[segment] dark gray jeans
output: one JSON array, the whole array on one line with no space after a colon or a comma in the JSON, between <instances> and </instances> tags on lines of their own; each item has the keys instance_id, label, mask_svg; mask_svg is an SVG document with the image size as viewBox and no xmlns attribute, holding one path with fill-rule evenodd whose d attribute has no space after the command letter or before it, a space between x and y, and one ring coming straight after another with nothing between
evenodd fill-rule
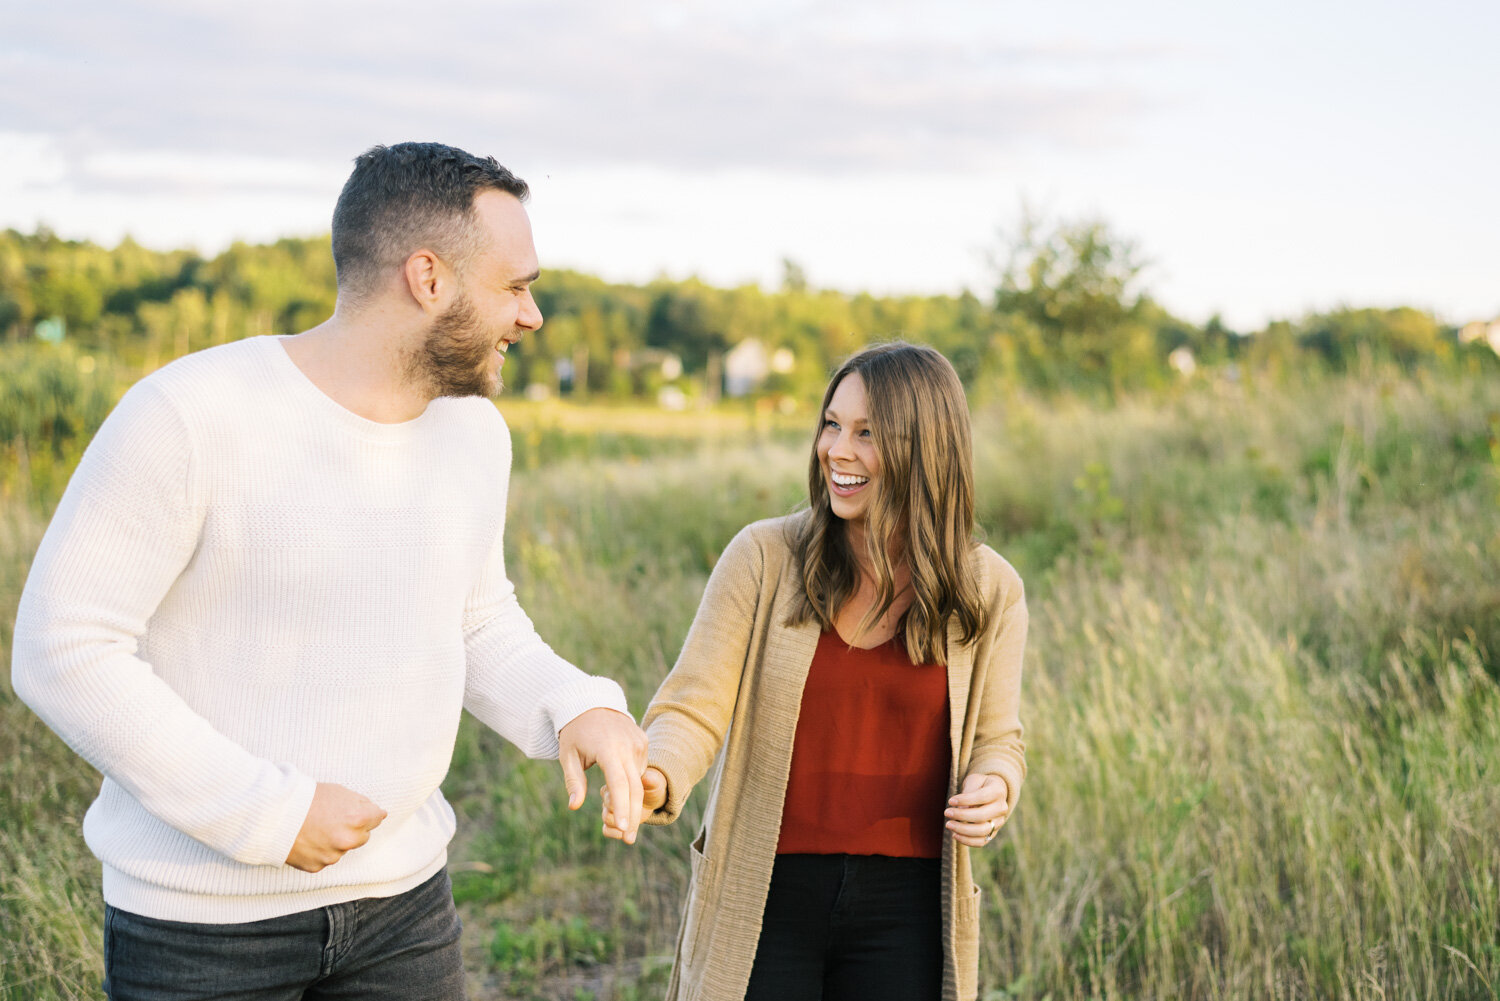
<instances>
[{"instance_id":1,"label":"dark gray jeans","mask_svg":"<svg viewBox=\"0 0 1500 1001\"><path fill-rule=\"evenodd\" d=\"M104 931L105 991L112 1001L344 1001L385 999L409 1001L461 1001L467 996L459 944L460 926L447 873L444 869L419 886L395 897L363 899L260 921L235 924L198 924L151 919L107 906Z\"/></svg>"}]
</instances>

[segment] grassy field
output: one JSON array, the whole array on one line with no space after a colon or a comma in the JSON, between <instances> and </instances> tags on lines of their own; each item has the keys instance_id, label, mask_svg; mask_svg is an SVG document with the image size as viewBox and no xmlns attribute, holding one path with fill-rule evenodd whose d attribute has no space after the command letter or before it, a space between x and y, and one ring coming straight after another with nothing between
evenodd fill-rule
<instances>
[{"instance_id":1,"label":"grassy field","mask_svg":"<svg viewBox=\"0 0 1500 1001\"><path fill-rule=\"evenodd\" d=\"M1026 578L1033 622L1024 694L1031 772L1021 806L1003 837L975 858L988 910L981 961L987 999L1154 998L1500 999L1500 386L1475 380L1368 379L1277 390L1214 384L1106 408L1018 399L976 414L980 519L989 540ZM670 665L719 549L744 522L789 510L800 496L807 434L780 416L580 412L505 403L518 446L508 543L512 574L542 634L587 669L620 678L639 709ZM655 998L665 981L696 813L629 848L599 838L596 800L579 816L567 813L555 764L529 762L467 720L446 790L461 817L452 863L476 997ZM98 873L77 828L98 781L4 688L0 700L0 999L96 997L100 973ZM0 635L7 657L14 606L49 503L12 474L0 512Z\"/></svg>"}]
</instances>

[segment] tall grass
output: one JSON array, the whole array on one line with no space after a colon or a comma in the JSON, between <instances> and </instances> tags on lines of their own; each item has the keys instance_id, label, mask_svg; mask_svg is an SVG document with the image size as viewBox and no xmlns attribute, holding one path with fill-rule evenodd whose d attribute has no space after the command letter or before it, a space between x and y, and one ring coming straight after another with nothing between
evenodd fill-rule
<instances>
[{"instance_id":1,"label":"tall grass","mask_svg":"<svg viewBox=\"0 0 1500 1001\"><path fill-rule=\"evenodd\" d=\"M1018 813L996 844L975 856L987 912L981 965L988 998L1500 998L1500 543L1500 387L1479 381L1328 382L1293 392L1229 384L1099 408L1021 398L976 415L980 518L989 540L1026 578L1033 625L1024 692L1031 775ZM730 535L749 520L790 510L802 492L807 435L752 422L708 427L692 415L662 427L505 405L518 441L508 540L509 567L543 636L589 670L620 677L638 709L670 666L711 566ZM685 854L700 797L678 828L648 831L633 849L599 838L596 804L570 815L555 764L524 761L495 736L466 720L446 789L461 817L452 860L473 989L479 997L636 998L660 994L686 876ZM96 782L8 693L0 694L0 942L0 998L92 996L99 975L97 874L76 826ZM9 612L42 523L29 504L11 500L0 540L0 583Z\"/></svg>"},{"instance_id":2,"label":"tall grass","mask_svg":"<svg viewBox=\"0 0 1500 1001\"><path fill-rule=\"evenodd\" d=\"M7 684L0 692L0 999L70 999L99 997L102 906L98 866L81 841L82 814L97 791L97 776L16 699ZM45 524L24 502L10 502L0 511L0 642L8 664L15 609L30 557L39 541Z\"/></svg>"}]
</instances>

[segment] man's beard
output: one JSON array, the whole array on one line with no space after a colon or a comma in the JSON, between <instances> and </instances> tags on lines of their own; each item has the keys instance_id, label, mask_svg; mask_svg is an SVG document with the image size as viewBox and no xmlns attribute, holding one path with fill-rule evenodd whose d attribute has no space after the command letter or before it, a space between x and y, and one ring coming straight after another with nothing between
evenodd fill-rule
<instances>
[{"instance_id":1,"label":"man's beard","mask_svg":"<svg viewBox=\"0 0 1500 1001\"><path fill-rule=\"evenodd\" d=\"M489 338L467 293L460 292L450 308L435 319L424 342L410 361L409 370L414 380L426 386L432 397L493 396L501 387L498 371L492 379L489 373L490 356L499 338Z\"/></svg>"}]
</instances>

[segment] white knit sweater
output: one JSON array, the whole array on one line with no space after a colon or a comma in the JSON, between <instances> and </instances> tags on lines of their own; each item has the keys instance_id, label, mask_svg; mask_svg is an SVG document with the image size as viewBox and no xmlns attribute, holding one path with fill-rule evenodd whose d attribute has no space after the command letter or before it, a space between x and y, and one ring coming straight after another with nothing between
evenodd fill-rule
<instances>
[{"instance_id":1,"label":"white knit sweater","mask_svg":"<svg viewBox=\"0 0 1500 1001\"><path fill-rule=\"evenodd\" d=\"M509 433L493 404L481 399L437 399L413 421L390 426L365 420L326 397L293 363L278 338L262 336L181 358L132 387L98 433L76 471L33 563L15 626L12 679L17 694L106 778L82 825L87 843L103 863L105 900L118 908L156 918L215 923L250 921L413 888L443 866L455 816L438 789L449 763L462 706L534 757L556 757L558 729L590 707L627 708L618 684L579 672L540 640L505 574L502 540L510 463ZM365 845L315 875L284 865L319 781L339 783L369 797L390 814Z\"/></svg>"}]
</instances>

